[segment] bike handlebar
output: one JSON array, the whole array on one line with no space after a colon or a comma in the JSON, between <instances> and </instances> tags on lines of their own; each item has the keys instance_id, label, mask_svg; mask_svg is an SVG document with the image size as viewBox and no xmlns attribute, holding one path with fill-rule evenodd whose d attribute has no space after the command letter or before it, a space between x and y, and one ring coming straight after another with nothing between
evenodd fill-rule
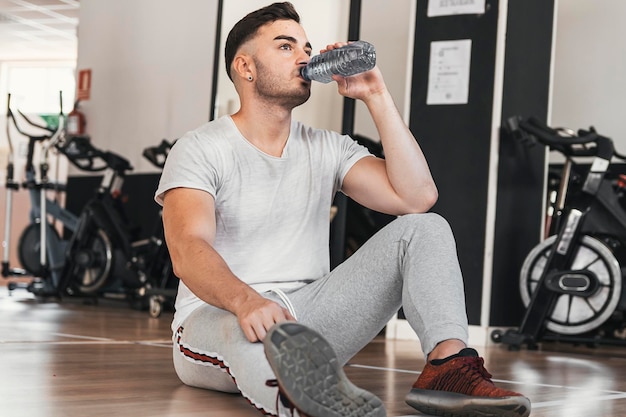
<instances>
[{"instance_id":1,"label":"bike handlebar","mask_svg":"<svg viewBox=\"0 0 626 417\"><path fill-rule=\"evenodd\" d=\"M164 139L163 139L159 145L145 148L142 155L147 159L155 166L159 168L163 168L168 154L173 144Z\"/></svg>"},{"instance_id":2,"label":"bike handlebar","mask_svg":"<svg viewBox=\"0 0 626 417\"><path fill-rule=\"evenodd\" d=\"M57 147L74 165L83 170L93 172L101 171L110 168L121 174L134 170L128 160L119 155L109 151L103 151L93 146L88 136L72 136L62 145ZM98 164L99 161L105 165Z\"/></svg>"},{"instance_id":3,"label":"bike handlebar","mask_svg":"<svg viewBox=\"0 0 626 417\"><path fill-rule=\"evenodd\" d=\"M18 110L19 114L30 124L38 128L47 130L52 133L49 135L39 135L39 136L26 133L19 126L16 119L14 114L11 110L10 105L10 93L7 102L7 119L11 120L17 132L33 141L38 142L46 140L51 139L56 130L54 130L34 123L29 119L20 111ZM7 136L9 140L9 145L12 150L12 143L9 132L9 125L7 122Z\"/></svg>"},{"instance_id":4,"label":"bike handlebar","mask_svg":"<svg viewBox=\"0 0 626 417\"><path fill-rule=\"evenodd\" d=\"M29 117L20 110L18 108L18 112L21 116L23 118L32 126L36 127L40 129L45 130L51 133L51 135L47 137L50 138L56 133L58 129L51 128L51 127L33 122ZM22 134L26 136L30 136L20 130L16 123L16 129Z\"/></svg>"},{"instance_id":5,"label":"bike handlebar","mask_svg":"<svg viewBox=\"0 0 626 417\"><path fill-rule=\"evenodd\" d=\"M533 142L538 141L547 146L562 153L567 156L595 156L609 160L614 156L623 157L615 151L613 141L609 138L598 134L592 126L589 131L579 129L576 135L563 136L564 129L555 129L548 126L540 120L535 117L531 117L525 120L518 116L509 118L506 122L506 129L517 139L524 142ZM574 145L595 145L594 147L576 146Z\"/></svg>"}]
</instances>

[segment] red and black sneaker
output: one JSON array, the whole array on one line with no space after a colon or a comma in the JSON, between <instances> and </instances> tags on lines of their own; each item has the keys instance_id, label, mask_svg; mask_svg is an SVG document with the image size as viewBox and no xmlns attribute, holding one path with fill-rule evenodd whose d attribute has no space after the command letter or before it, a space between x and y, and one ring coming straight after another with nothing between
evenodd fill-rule
<instances>
[{"instance_id":1,"label":"red and black sneaker","mask_svg":"<svg viewBox=\"0 0 626 417\"><path fill-rule=\"evenodd\" d=\"M484 367L484 361L474 349L466 348L457 354L447 358L428 362L406 398L406 402L414 408L424 413L438 416L489 417L526 417L530 414L531 406L529 399L518 393L496 387L491 380L492 376Z\"/></svg>"},{"instance_id":2,"label":"red and black sneaker","mask_svg":"<svg viewBox=\"0 0 626 417\"><path fill-rule=\"evenodd\" d=\"M335 352L329 344L321 335L305 326L295 322L283 322L273 326L264 339L264 349L270 365L275 374L281 401L290 411L297 410L300 416L317 417L386 417L386 411L380 399L373 394L356 386L349 381L338 361ZM268 385L274 385L272 380Z\"/></svg>"}]
</instances>

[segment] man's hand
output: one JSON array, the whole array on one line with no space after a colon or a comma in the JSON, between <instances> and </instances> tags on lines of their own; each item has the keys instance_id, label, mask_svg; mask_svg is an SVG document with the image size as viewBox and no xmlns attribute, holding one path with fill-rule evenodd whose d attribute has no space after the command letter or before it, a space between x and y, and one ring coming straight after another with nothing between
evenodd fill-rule
<instances>
[{"instance_id":1,"label":"man's hand","mask_svg":"<svg viewBox=\"0 0 626 417\"><path fill-rule=\"evenodd\" d=\"M235 313L237 316L240 326L249 342L256 342L263 341L268 331L274 324L285 321L295 321L295 318L291 315L289 311L278 304L259 295L241 304L239 309Z\"/></svg>"},{"instance_id":2,"label":"man's hand","mask_svg":"<svg viewBox=\"0 0 626 417\"><path fill-rule=\"evenodd\" d=\"M337 82L339 94L346 97L364 101L375 95L383 94L386 90L386 86L382 74L376 65L373 69L365 72L348 77L343 77L335 74L331 77ZM348 44L343 42L339 42L327 45L320 53L324 53L339 48Z\"/></svg>"}]
</instances>

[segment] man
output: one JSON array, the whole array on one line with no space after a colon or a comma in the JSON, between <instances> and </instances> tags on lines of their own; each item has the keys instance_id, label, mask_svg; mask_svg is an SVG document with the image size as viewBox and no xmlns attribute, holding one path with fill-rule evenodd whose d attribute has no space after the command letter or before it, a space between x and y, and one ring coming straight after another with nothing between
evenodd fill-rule
<instances>
[{"instance_id":1,"label":"man","mask_svg":"<svg viewBox=\"0 0 626 417\"><path fill-rule=\"evenodd\" d=\"M380 332L401 306L427 354L428 363L406 400L418 410L439 414L528 416L531 404L526 397L494 387L475 350L466 348L467 327L462 280L450 227L440 216L427 212L437 200L437 190L420 147L398 113L378 68L349 78L334 77L340 94L366 103L380 135L386 159L376 158L346 135L307 127L292 120L291 111L309 99L310 85L298 72L309 61L312 49L291 3L276 3L245 16L230 30L225 49L226 69L240 97L241 107L237 112L204 125L179 139L169 154L155 198L162 203L165 232L176 275L180 278L174 321L174 365L179 378L187 385L228 392L239 392L263 414L284 416L296 410L301 416L385 416L380 399L348 382L341 367ZM329 272L329 216L332 199L338 190L371 209L400 217L377 233L343 264ZM343 46L339 42L320 52Z\"/></svg>"}]
</instances>

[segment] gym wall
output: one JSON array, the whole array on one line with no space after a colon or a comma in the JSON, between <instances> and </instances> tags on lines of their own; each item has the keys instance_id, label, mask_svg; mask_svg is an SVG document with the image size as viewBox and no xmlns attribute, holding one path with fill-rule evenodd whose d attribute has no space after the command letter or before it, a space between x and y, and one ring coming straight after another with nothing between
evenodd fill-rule
<instances>
[{"instance_id":1,"label":"gym wall","mask_svg":"<svg viewBox=\"0 0 626 417\"><path fill-rule=\"evenodd\" d=\"M211 95L214 50L218 0L187 0L172 6L171 0L110 0L104 1L89 0L81 2L79 21L77 70L92 69L90 98L80 104L87 119L87 131L96 147L111 150L127 157L137 172L156 172L155 168L140 155L145 147L158 145L163 138L172 140L208 120ZM77 169L72 169L69 175L82 175Z\"/></svg>"},{"instance_id":2,"label":"gym wall","mask_svg":"<svg viewBox=\"0 0 626 417\"><path fill-rule=\"evenodd\" d=\"M626 54L624 50L626 35L626 27L623 20L626 15L626 2L622 0L604 0L600 2L585 0L559 0L555 30L554 73L552 88L552 100L551 125L562 126L575 129L595 126L600 133L613 139L617 150L626 153L626 125L623 121L626 104Z\"/></svg>"}]
</instances>

